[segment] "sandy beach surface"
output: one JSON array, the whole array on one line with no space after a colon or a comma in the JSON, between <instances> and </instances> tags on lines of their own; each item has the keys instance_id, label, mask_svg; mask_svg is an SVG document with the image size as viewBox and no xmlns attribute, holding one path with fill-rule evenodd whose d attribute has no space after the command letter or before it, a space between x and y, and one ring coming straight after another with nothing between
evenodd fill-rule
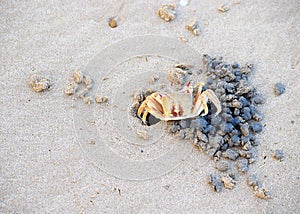
<instances>
[{"instance_id":1,"label":"sandy beach surface","mask_svg":"<svg viewBox=\"0 0 300 214\"><path fill-rule=\"evenodd\" d=\"M165 1L76 1L0 1L0 8L0 116L0 213L299 213L300 207L300 157L300 78L300 2L296 0L280 1L267 0L263 1L222 1L218 0L202 1L190 0L188 6L181 6L179 1L173 1L177 6L175 20L166 23L157 16L157 10ZM265 117L262 121L265 130L256 136L260 142L257 148L257 161L250 166L249 172L238 175L236 187L232 190L224 189L218 194L207 184L209 174L216 172L213 161L205 154L194 148L189 141L176 142L165 135L164 122L158 128L149 132L158 143L150 149L140 140L125 125L138 121L124 113L128 100L125 95L143 85L154 72L164 72L178 60L200 63L202 54L221 56L229 63L253 63L255 68L249 79L266 100L259 108ZM93 102L89 107L80 100L73 100L64 94L64 89L71 79L75 69L80 69L94 80L90 94L99 92L107 94L110 100L107 104L97 105ZM246 180L250 174L256 174L271 194L272 199L258 199L247 185ZM53 82L51 90L39 93L33 92L29 85L29 76L36 73L50 77ZM195 36L184 28L193 18L199 21L200 35ZM278 81L286 85L286 90L280 97L274 94L274 86ZM274 160L271 155L277 148L284 151L284 161ZM117 22L117 28L109 28L108 18L114 18ZM142 62L139 55L151 54L156 52L163 57L152 55ZM226 12L218 12L218 7L224 4L230 9ZM188 41L183 43L179 36L184 36ZM102 137L93 136L96 132Z\"/></svg>"}]
</instances>

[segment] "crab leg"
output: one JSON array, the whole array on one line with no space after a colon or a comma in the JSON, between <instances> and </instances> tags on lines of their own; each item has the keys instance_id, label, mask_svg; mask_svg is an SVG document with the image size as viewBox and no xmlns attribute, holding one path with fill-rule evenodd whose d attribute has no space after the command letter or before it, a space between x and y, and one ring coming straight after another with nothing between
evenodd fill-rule
<instances>
[{"instance_id":1,"label":"crab leg","mask_svg":"<svg viewBox=\"0 0 300 214\"><path fill-rule=\"evenodd\" d=\"M203 94L207 96L208 98L214 105L217 109L217 112L214 114L217 115L221 112L221 105L219 100L216 95L212 90L208 89L201 94Z\"/></svg>"},{"instance_id":2,"label":"crab leg","mask_svg":"<svg viewBox=\"0 0 300 214\"><path fill-rule=\"evenodd\" d=\"M137 113L138 117L141 117L141 114L143 114L142 119L143 122L146 123L147 116L150 111L152 115L158 119L163 118L164 118L163 112L163 108L161 103L159 102L161 97L160 96L159 94L155 93L146 98L143 102L139 108Z\"/></svg>"},{"instance_id":3,"label":"crab leg","mask_svg":"<svg viewBox=\"0 0 300 214\"><path fill-rule=\"evenodd\" d=\"M149 110L147 106L145 110L146 111L144 111L142 119L143 123L145 123L146 125L147 114L148 116Z\"/></svg>"},{"instance_id":4,"label":"crab leg","mask_svg":"<svg viewBox=\"0 0 300 214\"><path fill-rule=\"evenodd\" d=\"M199 110L198 111L196 115L199 115L203 109L205 111L200 115L203 116L208 114L208 112L207 101L209 100L216 106L217 110L216 115L220 113L221 109L221 106L219 101L217 97L213 91L209 89L208 89L202 93L201 92L204 85L203 83L198 83L198 91L196 95L193 103L194 105L193 112L193 114L195 110ZM201 107L202 105L202 109Z\"/></svg>"},{"instance_id":5,"label":"crab leg","mask_svg":"<svg viewBox=\"0 0 300 214\"><path fill-rule=\"evenodd\" d=\"M144 100L138 109L137 116L140 117L141 117L142 112L147 108L147 103L146 105L147 101L148 100Z\"/></svg>"}]
</instances>

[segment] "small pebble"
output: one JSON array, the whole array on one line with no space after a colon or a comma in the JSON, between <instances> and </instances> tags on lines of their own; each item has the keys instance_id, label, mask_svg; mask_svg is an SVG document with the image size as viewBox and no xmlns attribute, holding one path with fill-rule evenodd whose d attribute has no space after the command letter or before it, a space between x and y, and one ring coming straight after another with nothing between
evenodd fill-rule
<instances>
[{"instance_id":1,"label":"small pebble","mask_svg":"<svg viewBox=\"0 0 300 214\"><path fill-rule=\"evenodd\" d=\"M185 139L189 140L194 139L194 133L190 128L186 128L185 131Z\"/></svg>"},{"instance_id":2,"label":"small pebble","mask_svg":"<svg viewBox=\"0 0 300 214\"><path fill-rule=\"evenodd\" d=\"M224 102L225 101L229 101L233 101L232 100L237 98L238 97L233 94L229 94L225 96L226 95L225 94L223 95L221 95L226 97L225 98Z\"/></svg>"},{"instance_id":3,"label":"small pebble","mask_svg":"<svg viewBox=\"0 0 300 214\"><path fill-rule=\"evenodd\" d=\"M191 128L193 130L199 130L203 131L206 127L207 125L207 121L203 118L205 117L201 117L196 119L195 119L191 121L190 129Z\"/></svg>"},{"instance_id":4,"label":"small pebble","mask_svg":"<svg viewBox=\"0 0 300 214\"><path fill-rule=\"evenodd\" d=\"M217 131L216 127L212 126L211 127L209 131L209 135L214 136L216 135Z\"/></svg>"},{"instance_id":5,"label":"small pebble","mask_svg":"<svg viewBox=\"0 0 300 214\"><path fill-rule=\"evenodd\" d=\"M240 101L244 108L245 107L246 107L250 105L250 103L245 97L241 96L239 99L239 103Z\"/></svg>"},{"instance_id":6,"label":"small pebble","mask_svg":"<svg viewBox=\"0 0 300 214\"><path fill-rule=\"evenodd\" d=\"M180 125L176 124L172 124L170 128L170 132L173 133L175 133L181 129Z\"/></svg>"},{"instance_id":7,"label":"small pebble","mask_svg":"<svg viewBox=\"0 0 300 214\"><path fill-rule=\"evenodd\" d=\"M65 94L69 95L73 95L76 91L78 89L78 85L77 83L73 81L73 82L68 83L65 89Z\"/></svg>"},{"instance_id":8,"label":"small pebble","mask_svg":"<svg viewBox=\"0 0 300 214\"><path fill-rule=\"evenodd\" d=\"M235 160L239 157L239 153L231 149L227 149L226 151L222 153L222 156L231 160Z\"/></svg>"},{"instance_id":9,"label":"small pebble","mask_svg":"<svg viewBox=\"0 0 300 214\"><path fill-rule=\"evenodd\" d=\"M263 129L263 127L261 123L259 122L255 122L250 125L250 126L252 130L253 131L257 133L261 132Z\"/></svg>"},{"instance_id":10,"label":"small pebble","mask_svg":"<svg viewBox=\"0 0 300 214\"><path fill-rule=\"evenodd\" d=\"M245 80L241 80L240 82L239 80L239 86L238 84L237 93L236 91L235 95L243 95L249 93L252 89L252 88L249 83L249 82Z\"/></svg>"},{"instance_id":11,"label":"small pebble","mask_svg":"<svg viewBox=\"0 0 300 214\"><path fill-rule=\"evenodd\" d=\"M29 79L29 83L31 87L34 92L41 92L47 90L49 90L52 84L51 79L49 77L36 74L32 74Z\"/></svg>"},{"instance_id":12,"label":"small pebble","mask_svg":"<svg viewBox=\"0 0 300 214\"><path fill-rule=\"evenodd\" d=\"M283 84L279 82L280 83L276 83L274 87L274 93L278 96L284 93L285 91L285 85L283 85Z\"/></svg>"},{"instance_id":13,"label":"small pebble","mask_svg":"<svg viewBox=\"0 0 300 214\"><path fill-rule=\"evenodd\" d=\"M82 98L85 104L90 105L92 101L92 97L88 96L89 97L84 97Z\"/></svg>"},{"instance_id":14,"label":"small pebble","mask_svg":"<svg viewBox=\"0 0 300 214\"><path fill-rule=\"evenodd\" d=\"M246 124L241 124L240 127L241 132L243 136L248 136L249 134L249 127L248 123L244 123Z\"/></svg>"},{"instance_id":15,"label":"small pebble","mask_svg":"<svg viewBox=\"0 0 300 214\"><path fill-rule=\"evenodd\" d=\"M199 130L197 130L196 134L199 140L203 142L208 143L208 137L203 133Z\"/></svg>"},{"instance_id":16,"label":"small pebble","mask_svg":"<svg viewBox=\"0 0 300 214\"><path fill-rule=\"evenodd\" d=\"M223 172L228 170L230 167L229 162L227 161L219 161L217 162L216 163L216 167L219 171Z\"/></svg>"},{"instance_id":17,"label":"small pebble","mask_svg":"<svg viewBox=\"0 0 300 214\"><path fill-rule=\"evenodd\" d=\"M241 72L242 74L246 74L246 75L250 73L254 66L253 64L246 64L246 65L241 67Z\"/></svg>"},{"instance_id":18,"label":"small pebble","mask_svg":"<svg viewBox=\"0 0 300 214\"><path fill-rule=\"evenodd\" d=\"M242 136L241 139L241 144L242 146L249 142L250 142L250 136L249 135L247 136Z\"/></svg>"},{"instance_id":19,"label":"small pebble","mask_svg":"<svg viewBox=\"0 0 300 214\"><path fill-rule=\"evenodd\" d=\"M214 156L214 159L213 159L216 164L221 158L222 154L222 152L220 150L219 151L218 150Z\"/></svg>"},{"instance_id":20,"label":"small pebble","mask_svg":"<svg viewBox=\"0 0 300 214\"><path fill-rule=\"evenodd\" d=\"M263 96L259 95L257 95L252 99L252 103L253 102L256 104L263 104L264 103L264 99Z\"/></svg>"},{"instance_id":21,"label":"small pebble","mask_svg":"<svg viewBox=\"0 0 300 214\"><path fill-rule=\"evenodd\" d=\"M261 121L263 117L262 115L258 113L254 113L252 116L252 118L256 121Z\"/></svg>"},{"instance_id":22,"label":"small pebble","mask_svg":"<svg viewBox=\"0 0 300 214\"><path fill-rule=\"evenodd\" d=\"M225 188L229 189L233 189L236 183L232 177L228 175L224 176L221 178L221 180L223 183Z\"/></svg>"},{"instance_id":23,"label":"small pebble","mask_svg":"<svg viewBox=\"0 0 300 214\"><path fill-rule=\"evenodd\" d=\"M201 151L206 151L207 149L207 144L203 142L199 141L200 142L194 142L195 145L198 146Z\"/></svg>"},{"instance_id":24,"label":"small pebble","mask_svg":"<svg viewBox=\"0 0 300 214\"><path fill-rule=\"evenodd\" d=\"M260 182L255 174L250 175L247 179L247 184L251 187L260 186Z\"/></svg>"},{"instance_id":25,"label":"small pebble","mask_svg":"<svg viewBox=\"0 0 300 214\"><path fill-rule=\"evenodd\" d=\"M209 78L207 78L207 84L210 85L213 83L213 79Z\"/></svg>"},{"instance_id":26,"label":"small pebble","mask_svg":"<svg viewBox=\"0 0 300 214\"><path fill-rule=\"evenodd\" d=\"M222 184L221 180L220 175L214 174L210 174L209 179L209 183L210 183L212 187L215 192L220 192L222 189Z\"/></svg>"},{"instance_id":27,"label":"small pebble","mask_svg":"<svg viewBox=\"0 0 300 214\"><path fill-rule=\"evenodd\" d=\"M237 108L235 108L233 113L236 117L237 116L240 114L240 110Z\"/></svg>"},{"instance_id":28,"label":"small pebble","mask_svg":"<svg viewBox=\"0 0 300 214\"><path fill-rule=\"evenodd\" d=\"M112 28L116 28L117 26L117 21L115 19L111 18L108 20L109 27L110 26Z\"/></svg>"},{"instance_id":29,"label":"small pebble","mask_svg":"<svg viewBox=\"0 0 300 214\"><path fill-rule=\"evenodd\" d=\"M139 129L136 131L136 133L141 139L148 140L149 138L149 134L147 130L143 130Z\"/></svg>"},{"instance_id":30,"label":"small pebble","mask_svg":"<svg viewBox=\"0 0 300 214\"><path fill-rule=\"evenodd\" d=\"M90 76L88 75L87 75L83 77L83 83L85 84L86 88L90 89L92 86L92 80Z\"/></svg>"},{"instance_id":31,"label":"small pebble","mask_svg":"<svg viewBox=\"0 0 300 214\"><path fill-rule=\"evenodd\" d=\"M249 168L249 164L247 159L243 158L239 160L238 161L238 167L239 171L243 173L248 172Z\"/></svg>"},{"instance_id":32,"label":"small pebble","mask_svg":"<svg viewBox=\"0 0 300 214\"><path fill-rule=\"evenodd\" d=\"M226 114L230 114L231 116L232 112L231 109L229 107L225 107L224 110L226 113Z\"/></svg>"},{"instance_id":33,"label":"small pebble","mask_svg":"<svg viewBox=\"0 0 300 214\"><path fill-rule=\"evenodd\" d=\"M196 36L198 36L200 34L199 25L198 23L195 19L193 20L185 26L186 29L190 31Z\"/></svg>"},{"instance_id":34,"label":"small pebble","mask_svg":"<svg viewBox=\"0 0 300 214\"><path fill-rule=\"evenodd\" d=\"M179 125L180 125L182 129L188 128L190 124L190 121L188 120L180 120Z\"/></svg>"},{"instance_id":35,"label":"small pebble","mask_svg":"<svg viewBox=\"0 0 300 214\"><path fill-rule=\"evenodd\" d=\"M176 6L174 4L170 3L171 4L164 4L159 8L158 12L158 16L166 22L167 22L171 21L175 19L176 10Z\"/></svg>"},{"instance_id":36,"label":"small pebble","mask_svg":"<svg viewBox=\"0 0 300 214\"><path fill-rule=\"evenodd\" d=\"M104 103L108 102L108 97L106 96L101 95L103 94L97 94L95 98L96 103Z\"/></svg>"},{"instance_id":37,"label":"small pebble","mask_svg":"<svg viewBox=\"0 0 300 214\"><path fill-rule=\"evenodd\" d=\"M226 122L231 122L231 121L233 118L231 114L223 113L222 115Z\"/></svg>"},{"instance_id":38,"label":"small pebble","mask_svg":"<svg viewBox=\"0 0 300 214\"><path fill-rule=\"evenodd\" d=\"M250 112L245 112L247 113L244 113L241 115L244 120L247 121L251 120L252 117L251 116Z\"/></svg>"},{"instance_id":39,"label":"small pebble","mask_svg":"<svg viewBox=\"0 0 300 214\"><path fill-rule=\"evenodd\" d=\"M237 135L233 135L230 140L231 140L232 144L235 146L239 146L241 142L241 138Z\"/></svg>"},{"instance_id":40,"label":"small pebble","mask_svg":"<svg viewBox=\"0 0 300 214\"><path fill-rule=\"evenodd\" d=\"M230 106L235 108L239 108L239 109L243 107L242 103L235 99L231 102L231 105Z\"/></svg>"},{"instance_id":41,"label":"small pebble","mask_svg":"<svg viewBox=\"0 0 300 214\"><path fill-rule=\"evenodd\" d=\"M81 83L83 79L83 75L81 71L75 70L73 74L73 78L75 82L79 84L80 83Z\"/></svg>"},{"instance_id":42,"label":"small pebble","mask_svg":"<svg viewBox=\"0 0 300 214\"><path fill-rule=\"evenodd\" d=\"M242 74L240 70L241 69L235 69L234 74L237 76L241 76Z\"/></svg>"},{"instance_id":43,"label":"small pebble","mask_svg":"<svg viewBox=\"0 0 300 214\"><path fill-rule=\"evenodd\" d=\"M233 123L224 123L222 124L221 125L221 130L226 133L230 133L233 129L235 127L231 124Z\"/></svg>"},{"instance_id":44,"label":"small pebble","mask_svg":"<svg viewBox=\"0 0 300 214\"><path fill-rule=\"evenodd\" d=\"M207 157L213 158L216 153L217 152L219 148L208 148L206 154L209 156Z\"/></svg>"},{"instance_id":45,"label":"small pebble","mask_svg":"<svg viewBox=\"0 0 300 214\"><path fill-rule=\"evenodd\" d=\"M242 118L238 117L234 117L231 121L231 123L235 126L239 125L241 122Z\"/></svg>"},{"instance_id":46,"label":"small pebble","mask_svg":"<svg viewBox=\"0 0 300 214\"><path fill-rule=\"evenodd\" d=\"M272 155L273 158L277 160L282 161L284 158L284 154L283 150L275 150L275 151Z\"/></svg>"},{"instance_id":47,"label":"small pebble","mask_svg":"<svg viewBox=\"0 0 300 214\"><path fill-rule=\"evenodd\" d=\"M263 187L259 188L260 187L254 187L254 192L255 196L261 199L267 199L271 198L271 196L267 189Z\"/></svg>"},{"instance_id":48,"label":"small pebble","mask_svg":"<svg viewBox=\"0 0 300 214\"><path fill-rule=\"evenodd\" d=\"M242 157L249 159L254 158L255 160L254 153L251 151L239 150L239 155Z\"/></svg>"},{"instance_id":49,"label":"small pebble","mask_svg":"<svg viewBox=\"0 0 300 214\"><path fill-rule=\"evenodd\" d=\"M252 147L250 142L247 142L247 144L246 142L242 148L242 150L249 151Z\"/></svg>"},{"instance_id":50,"label":"small pebble","mask_svg":"<svg viewBox=\"0 0 300 214\"><path fill-rule=\"evenodd\" d=\"M233 94L235 90L235 88L233 84L231 83L227 83L225 86L226 91L231 94L233 95L231 96L236 96L234 95Z\"/></svg>"},{"instance_id":51,"label":"small pebble","mask_svg":"<svg viewBox=\"0 0 300 214\"><path fill-rule=\"evenodd\" d=\"M178 132L178 136L180 139L184 139L185 137L185 133L186 133L184 129L182 129Z\"/></svg>"},{"instance_id":52,"label":"small pebble","mask_svg":"<svg viewBox=\"0 0 300 214\"><path fill-rule=\"evenodd\" d=\"M205 129L204 128L203 132L208 133L210 132L213 127L212 125L207 125Z\"/></svg>"}]
</instances>

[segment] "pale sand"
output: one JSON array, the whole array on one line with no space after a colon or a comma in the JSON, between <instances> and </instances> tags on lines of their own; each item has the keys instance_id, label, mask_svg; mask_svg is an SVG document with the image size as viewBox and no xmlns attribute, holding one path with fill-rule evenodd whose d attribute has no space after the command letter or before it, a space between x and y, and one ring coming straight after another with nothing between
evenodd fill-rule
<instances>
[{"instance_id":1,"label":"pale sand","mask_svg":"<svg viewBox=\"0 0 300 214\"><path fill-rule=\"evenodd\" d=\"M239 5L230 0L228 4L230 10L226 13L219 13L216 8L226 1L192 1L187 7L178 7L178 15L172 23L166 23L156 16L157 10L164 1L153 3L149 1L124 1L123 5L118 1L91 1L87 4L80 1L53 1L1 2L0 37L1 44L0 73L0 107L1 111L0 140L0 209L1 213L126 213L207 213L297 213L300 209L299 179L300 151L299 141L300 111L299 61L300 57L300 1L241 1ZM258 136L261 144L258 148L258 161L252 165L249 173L244 176L240 175L236 187L232 190L224 190L220 193L214 193L207 184L207 175L214 170L213 162L209 161L205 166L199 167L199 161L205 159L205 155L194 149L189 157L176 169L164 176L146 181L135 181L121 180L108 175L94 166L83 153L74 133L71 100L63 96L63 91L75 68L83 68L105 47L117 41L139 35L149 34L168 36L174 38L185 36L189 40L188 44L201 53L207 53L213 56L223 56L227 62L254 63L256 68L251 80L265 97L267 102L260 108L264 115L265 130ZM32 92L28 83L28 77L34 73L41 73L54 77L55 83L53 90L39 94ZM262 200L255 197L245 181L246 176L255 172L260 177L273 197L269 200ZM201 32L198 38L184 28L194 17L199 20ZM286 84L286 92L277 98L273 92L273 85L278 82ZM272 159L271 154L276 149L283 149L286 158L281 162ZM113 29L108 27L107 18L118 14L118 27ZM264 161L263 154L267 156Z\"/></svg>"}]
</instances>

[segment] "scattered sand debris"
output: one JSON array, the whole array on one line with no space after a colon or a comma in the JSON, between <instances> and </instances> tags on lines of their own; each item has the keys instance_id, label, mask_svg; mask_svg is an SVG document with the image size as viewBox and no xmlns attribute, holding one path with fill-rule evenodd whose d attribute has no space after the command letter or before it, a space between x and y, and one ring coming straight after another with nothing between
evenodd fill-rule
<instances>
[{"instance_id":1,"label":"scattered sand debris","mask_svg":"<svg viewBox=\"0 0 300 214\"><path fill-rule=\"evenodd\" d=\"M77 96L82 99L83 99L88 92L88 90L89 89L85 88L83 89L77 93Z\"/></svg>"},{"instance_id":2,"label":"scattered sand debris","mask_svg":"<svg viewBox=\"0 0 300 214\"><path fill-rule=\"evenodd\" d=\"M113 18L109 18L108 21L109 26L112 28L116 28L117 26L117 21Z\"/></svg>"},{"instance_id":3,"label":"scattered sand debris","mask_svg":"<svg viewBox=\"0 0 300 214\"><path fill-rule=\"evenodd\" d=\"M271 197L267 189L263 187L260 187L260 188L257 186L256 186L253 188L255 196L262 199L267 199L271 198Z\"/></svg>"},{"instance_id":4,"label":"scattered sand debris","mask_svg":"<svg viewBox=\"0 0 300 214\"><path fill-rule=\"evenodd\" d=\"M262 185L260 181L259 180L256 175L253 174L249 176L247 180L247 183L250 188L251 186L256 197L263 199L267 199L271 198L271 196L267 189L264 187L262 187Z\"/></svg>"},{"instance_id":5,"label":"scattered sand debris","mask_svg":"<svg viewBox=\"0 0 300 214\"><path fill-rule=\"evenodd\" d=\"M75 70L73 74L73 78L76 83L80 84L81 83L83 79L83 75L81 71Z\"/></svg>"},{"instance_id":6,"label":"scattered sand debris","mask_svg":"<svg viewBox=\"0 0 300 214\"><path fill-rule=\"evenodd\" d=\"M198 21L197 22L194 18L190 23L185 26L186 29L192 32L195 36L199 36L200 33Z\"/></svg>"},{"instance_id":7,"label":"scattered sand debris","mask_svg":"<svg viewBox=\"0 0 300 214\"><path fill-rule=\"evenodd\" d=\"M278 96L284 93L285 91L285 85L279 82L280 83L276 83L274 87L274 92L276 96Z\"/></svg>"},{"instance_id":8,"label":"scattered sand debris","mask_svg":"<svg viewBox=\"0 0 300 214\"><path fill-rule=\"evenodd\" d=\"M283 161L284 157L284 153L283 150L275 150L275 152L273 152L272 157L277 160L282 161Z\"/></svg>"},{"instance_id":9,"label":"scattered sand debris","mask_svg":"<svg viewBox=\"0 0 300 214\"><path fill-rule=\"evenodd\" d=\"M227 12L228 10L229 12L229 7L227 5L223 4L222 6L221 4L218 8L218 12L219 11L223 13Z\"/></svg>"},{"instance_id":10,"label":"scattered sand debris","mask_svg":"<svg viewBox=\"0 0 300 214\"><path fill-rule=\"evenodd\" d=\"M85 96L82 98L85 104L90 105L92 101L92 97L90 96L85 97Z\"/></svg>"},{"instance_id":11,"label":"scattered sand debris","mask_svg":"<svg viewBox=\"0 0 300 214\"><path fill-rule=\"evenodd\" d=\"M188 40L186 37L182 36L180 36L179 39L183 42L185 43L189 41Z\"/></svg>"},{"instance_id":12,"label":"scattered sand debris","mask_svg":"<svg viewBox=\"0 0 300 214\"><path fill-rule=\"evenodd\" d=\"M223 183L225 188L229 189L233 189L236 183L236 181L229 175L225 175L227 176L223 176L221 179L221 180Z\"/></svg>"},{"instance_id":13,"label":"scattered sand debris","mask_svg":"<svg viewBox=\"0 0 300 214\"><path fill-rule=\"evenodd\" d=\"M65 89L65 94L69 95L69 96L74 94L77 90L78 88L78 84L76 82L72 81L73 82L68 83Z\"/></svg>"},{"instance_id":14,"label":"scattered sand debris","mask_svg":"<svg viewBox=\"0 0 300 214\"><path fill-rule=\"evenodd\" d=\"M108 101L108 97L106 96L101 95L103 94L97 94L95 98L96 103L107 103Z\"/></svg>"},{"instance_id":15,"label":"scattered sand debris","mask_svg":"<svg viewBox=\"0 0 300 214\"><path fill-rule=\"evenodd\" d=\"M216 174L210 174L209 179L209 185L210 183L212 187L215 192L220 192L222 189L222 184L221 180L220 175Z\"/></svg>"},{"instance_id":16,"label":"scattered sand debris","mask_svg":"<svg viewBox=\"0 0 300 214\"><path fill-rule=\"evenodd\" d=\"M176 9L176 8L175 4L169 3L171 4L164 4L159 8L158 12L158 16L163 19L163 20L167 22L171 21L175 19Z\"/></svg>"},{"instance_id":17,"label":"scattered sand debris","mask_svg":"<svg viewBox=\"0 0 300 214\"><path fill-rule=\"evenodd\" d=\"M138 136L142 139L147 140L149 139L149 134L147 130L140 129L139 128L136 132Z\"/></svg>"},{"instance_id":18,"label":"scattered sand debris","mask_svg":"<svg viewBox=\"0 0 300 214\"><path fill-rule=\"evenodd\" d=\"M92 87L92 80L90 76L89 75L85 75L83 78L83 83L84 83L86 88L91 89Z\"/></svg>"},{"instance_id":19,"label":"scattered sand debris","mask_svg":"<svg viewBox=\"0 0 300 214\"><path fill-rule=\"evenodd\" d=\"M158 79L159 81L159 76L156 74L155 74L150 78L149 83L151 85L153 85Z\"/></svg>"},{"instance_id":20,"label":"scattered sand debris","mask_svg":"<svg viewBox=\"0 0 300 214\"><path fill-rule=\"evenodd\" d=\"M41 92L45 90L49 90L52 84L51 79L49 77L36 74L32 74L29 79L29 83L31 87L34 92Z\"/></svg>"},{"instance_id":21,"label":"scattered sand debris","mask_svg":"<svg viewBox=\"0 0 300 214\"><path fill-rule=\"evenodd\" d=\"M77 98L81 98L85 104L90 105L92 102L93 98L91 96L87 96L89 91L92 87L92 80L90 76L88 75L84 75L81 71L77 70L75 70L73 74L73 81L69 82L66 87L65 90L65 94L70 95L68 96L74 95L73 98L75 101Z\"/></svg>"}]
</instances>

